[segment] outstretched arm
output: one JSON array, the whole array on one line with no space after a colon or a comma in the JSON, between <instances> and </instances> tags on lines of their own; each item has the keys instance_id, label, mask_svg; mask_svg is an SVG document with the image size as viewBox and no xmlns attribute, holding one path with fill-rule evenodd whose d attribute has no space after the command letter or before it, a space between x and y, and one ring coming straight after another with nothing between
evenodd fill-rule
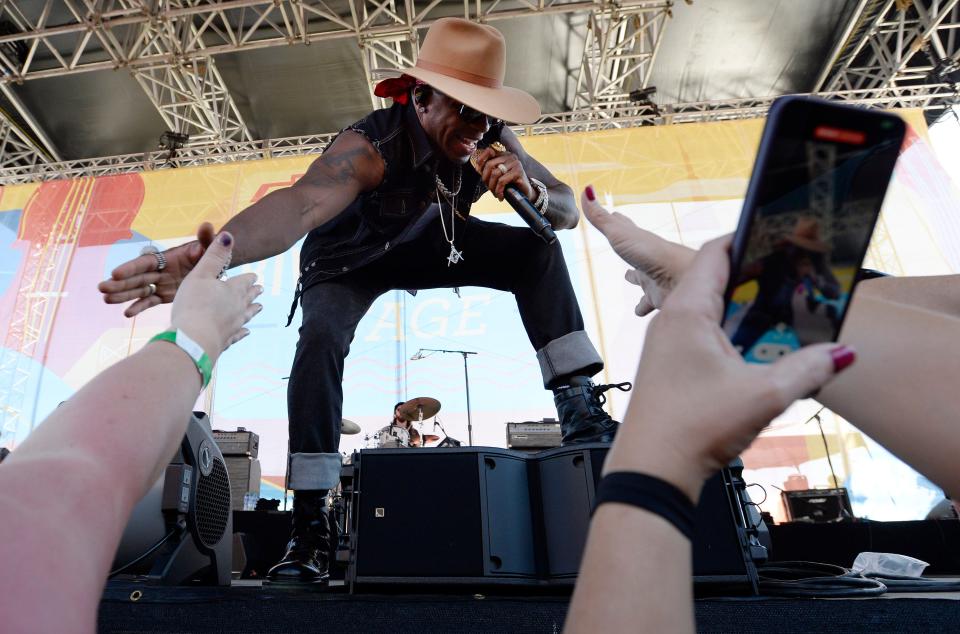
<instances>
[{"instance_id":1,"label":"outstretched arm","mask_svg":"<svg viewBox=\"0 0 960 634\"><path fill-rule=\"evenodd\" d=\"M201 377L192 359L173 343L158 340L101 373L63 404L0 465L0 506L3 517L0 527L0 557L5 571L0 577L0 607L5 629L12 631L95 631L97 605L119 540L133 506L158 477L182 440L192 407L201 390ZM244 324L261 308L252 302L262 289L254 285L255 275L247 274L222 282L216 278L231 251L221 235L184 283L172 311L172 327L185 331L215 362L221 351L247 334ZM50 607L49 596L57 596L57 606Z\"/></svg>"},{"instance_id":2,"label":"outstretched arm","mask_svg":"<svg viewBox=\"0 0 960 634\"><path fill-rule=\"evenodd\" d=\"M960 340L960 313L957 301L960 297L960 275L932 278L897 278L886 284L884 279L867 280L858 286L840 336L840 341L855 347L860 354L856 366L821 391L816 399L867 434L943 488L952 498L960 497L960 474L955 463L960 451L960 435L956 430L960 399L957 390L957 378L960 374L960 359L955 344ZM936 288L941 292L927 294Z\"/></svg>"},{"instance_id":3,"label":"outstretched arm","mask_svg":"<svg viewBox=\"0 0 960 634\"><path fill-rule=\"evenodd\" d=\"M229 265L233 266L264 259L284 252L309 231L329 221L342 211L361 193L375 188L383 178L384 165L380 156L369 142L359 134L349 131L342 134L309 168L306 174L293 186L272 192L231 219L223 228L237 236L238 247ZM144 255L122 264L112 272L111 278L98 284L107 304L124 303L135 300L125 311L126 316L131 317L155 305L172 301L180 284L199 259L205 246L200 240L165 251L166 268L159 272L157 258L152 255ZM156 284L156 293L151 293L149 284Z\"/></svg>"},{"instance_id":4,"label":"outstretched arm","mask_svg":"<svg viewBox=\"0 0 960 634\"><path fill-rule=\"evenodd\" d=\"M383 178L384 164L380 156L369 142L358 133L348 131L342 134L318 159L313 162L304 176L292 186L272 192L231 219L223 229L238 236L238 246L231 261L232 266L261 260L284 252L311 230L324 224L335 217L355 200L359 194L376 188Z\"/></svg>"}]
</instances>

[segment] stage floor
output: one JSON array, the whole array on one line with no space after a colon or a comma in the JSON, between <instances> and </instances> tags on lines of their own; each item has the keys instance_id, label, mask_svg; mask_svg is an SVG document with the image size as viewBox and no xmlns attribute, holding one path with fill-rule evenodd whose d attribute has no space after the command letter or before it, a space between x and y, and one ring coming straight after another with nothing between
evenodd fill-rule
<instances>
[{"instance_id":1,"label":"stage floor","mask_svg":"<svg viewBox=\"0 0 960 634\"><path fill-rule=\"evenodd\" d=\"M342 586L325 591L309 591L261 587L259 582L239 581L229 588L167 588L114 580L107 585L100 608L98 631L163 633L220 632L232 634L323 631L336 632L559 632L562 628L568 601L568 596L472 594L348 594ZM924 594L889 594L873 599L779 599L757 598L700 599L695 604L699 632L853 632L956 631L960 618L960 593L928 593Z\"/></svg>"}]
</instances>

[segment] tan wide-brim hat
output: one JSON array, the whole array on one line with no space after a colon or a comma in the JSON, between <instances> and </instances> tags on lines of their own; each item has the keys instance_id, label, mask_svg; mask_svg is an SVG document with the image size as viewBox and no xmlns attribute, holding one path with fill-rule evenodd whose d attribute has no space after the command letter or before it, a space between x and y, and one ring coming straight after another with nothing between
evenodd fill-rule
<instances>
[{"instance_id":1,"label":"tan wide-brim hat","mask_svg":"<svg viewBox=\"0 0 960 634\"><path fill-rule=\"evenodd\" d=\"M415 66L399 71L420 80L458 101L490 116L512 123L532 123L540 117L541 109L535 98L524 91L503 85L506 62L506 47L503 35L493 27L458 18L441 18L429 28L420 47L419 55Z\"/></svg>"},{"instance_id":2,"label":"tan wide-brim hat","mask_svg":"<svg viewBox=\"0 0 960 634\"><path fill-rule=\"evenodd\" d=\"M793 229L793 233L784 236L783 241L794 245L806 250L818 253L825 253L830 249L829 245L821 239L819 222L815 218L801 217L797 221Z\"/></svg>"}]
</instances>

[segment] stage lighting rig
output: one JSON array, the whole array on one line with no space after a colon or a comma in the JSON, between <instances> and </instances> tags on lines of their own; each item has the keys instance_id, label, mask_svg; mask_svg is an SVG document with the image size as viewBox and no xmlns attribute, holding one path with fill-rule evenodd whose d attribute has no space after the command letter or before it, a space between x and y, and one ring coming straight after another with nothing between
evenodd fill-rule
<instances>
[{"instance_id":1,"label":"stage lighting rig","mask_svg":"<svg viewBox=\"0 0 960 634\"><path fill-rule=\"evenodd\" d=\"M658 106L650 98L656 94L657 90L656 86L648 86L631 91L628 95L630 101L640 107L649 109L655 117L659 117L661 113ZM653 125L652 121L644 120L640 125Z\"/></svg>"},{"instance_id":2,"label":"stage lighting rig","mask_svg":"<svg viewBox=\"0 0 960 634\"><path fill-rule=\"evenodd\" d=\"M657 93L657 89L656 86L648 86L643 88L631 91L628 96L630 100L636 103L648 104L651 103L651 97Z\"/></svg>"},{"instance_id":3,"label":"stage lighting rig","mask_svg":"<svg viewBox=\"0 0 960 634\"><path fill-rule=\"evenodd\" d=\"M168 131L163 132L159 138L158 149L168 151L165 164L171 164L176 155L177 150L182 148L190 141L190 135L187 133Z\"/></svg>"},{"instance_id":4,"label":"stage lighting rig","mask_svg":"<svg viewBox=\"0 0 960 634\"><path fill-rule=\"evenodd\" d=\"M935 66L932 72L933 77L943 82L953 84L955 87L960 81L960 65L951 59L945 59L938 62Z\"/></svg>"},{"instance_id":5,"label":"stage lighting rig","mask_svg":"<svg viewBox=\"0 0 960 634\"><path fill-rule=\"evenodd\" d=\"M22 41L13 40L0 44L0 51L7 59L16 60L22 66L26 61L28 56L29 50L26 44ZM17 35L22 34L22 30L8 20L0 20L0 36Z\"/></svg>"}]
</instances>

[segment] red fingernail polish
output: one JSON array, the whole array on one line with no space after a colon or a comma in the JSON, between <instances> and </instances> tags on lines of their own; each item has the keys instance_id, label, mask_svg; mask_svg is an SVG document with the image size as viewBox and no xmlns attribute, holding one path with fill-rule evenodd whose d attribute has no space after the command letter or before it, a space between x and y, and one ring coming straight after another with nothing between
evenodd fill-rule
<instances>
[{"instance_id":1,"label":"red fingernail polish","mask_svg":"<svg viewBox=\"0 0 960 634\"><path fill-rule=\"evenodd\" d=\"M835 372L839 372L853 364L856 358L856 354L853 348L845 345L841 345L832 349L830 352L833 362Z\"/></svg>"},{"instance_id":2,"label":"red fingernail polish","mask_svg":"<svg viewBox=\"0 0 960 634\"><path fill-rule=\"evenodd\" d=\"M593 188L592 185L588 185L585 189L586 197L587 195L588 200L593 201L597 200L596 199L595 193Z\"/></svg>"},{"instance_id":3,"label":"red fingernail polish","mask_svg":"<svg viewBox=\"0 0 960 634\"><path fill-rule=\"evenodd\" d=\"M228 233L223 233L220 237L220 241L223 246L229 247L232 243L232 238Z\"/></svg>"}]
</instances>

